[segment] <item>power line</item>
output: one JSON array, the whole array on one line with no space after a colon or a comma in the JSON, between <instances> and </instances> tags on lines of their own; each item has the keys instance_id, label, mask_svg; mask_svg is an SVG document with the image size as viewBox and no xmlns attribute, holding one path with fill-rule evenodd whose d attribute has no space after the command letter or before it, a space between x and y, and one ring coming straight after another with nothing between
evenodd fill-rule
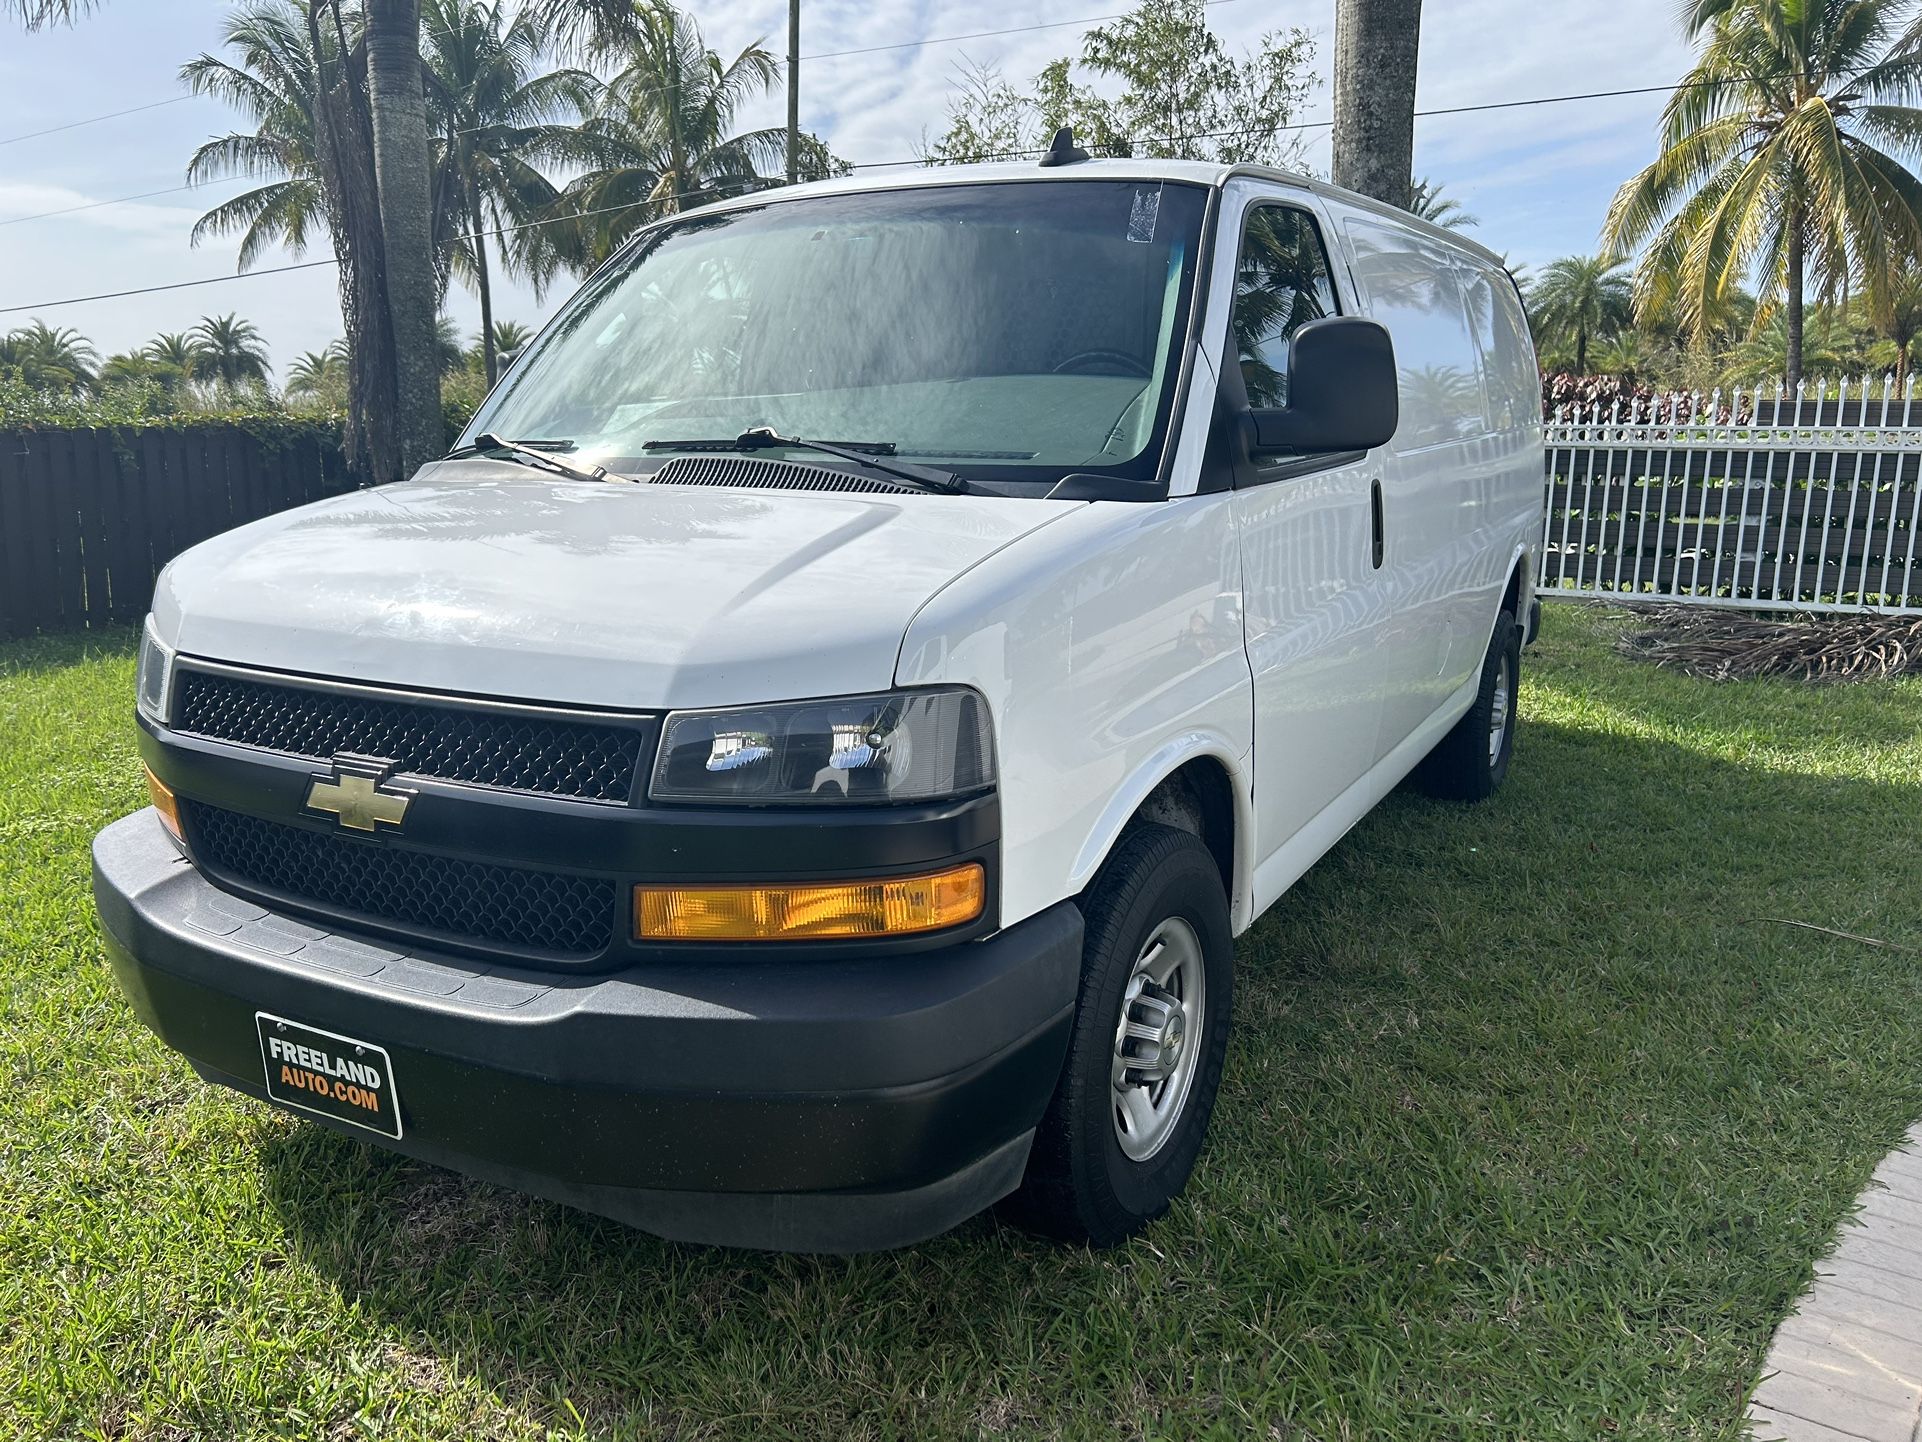
<instances>
[{"instance_id":1,"label":"power line","mask_svg":"<svg viewBox=\"0 0 1922 1442\"><path fill-rule=\"evenodd\" d=\"M197 279L23 305L0 307L0 315L24 313L86 303L201 287L245 279L289 273L340 265L338 256ZM440 243L446 245L487 237L496 237L524 230L633 210L635 205L615 205L453 236ZM682 192L650 198L652 202L693 198L704 192Z\"/></svg>"},{"instance_id":2,"label":"power line","mask_svg":"<svg viewBox=\"0 0 1922 1442\"><path fill-rule=\"evenodd\" d=\"M29 215L0 219L0 226L4 226L66 215L105 207L131 203L160 196L201 189L207 186L225 183L220 181L207 181L181 185L108 200L102 200Z\"/></svg>"},{"instance_id":3,"label":"power line","mask_svg":"<svg viewBox=\"0 0 1922 1442\"><path fill-rule=\"evenodd\" d=\"M1672 92L1676 90L1742 83L1740 79L1680 81L1674 84L1624 88L1570 95L1528 97L1516 100L1424 109L1413 112L1419 119L1570 102ZM1182 136L1148 137L1143 143L1251 137L1329 128L1333 120L1320 120ZM0 220L0 226L37 220L195 189L196 185L186 185L20 217ZM965 158L970 161L1025 158L1045 153L1044 147L998 152ZM851 169L894 168L928 163L923 156L909 159L851 163ZM1095 23L1107 17L1092 17L1084 21L1057 22L1062 25ZM1237 0L1205 0L1211 4L1237 3ZM941 43L939 39L906 44ZM1016 31L995 31L982 34L1004 34ZM960 36L941 39L965 39L974 37ZM851 51L834 54L869 53ZM463 129L456 134L472 133ZM1038 26L1021 29L1049 28Z\"/></svg>"},{"instance_id":4,"label":"power line","mask_svg":"<svg viewBox=\"0 0 1922 1442\"><path fill-rule=\"evenodd\" d=\"M88 117L48 128L0 139L0 147L48 135L56 134L108 120L177 104L197 97L193 95L182 95L126 109Z\"/></svg>"},{"instance_id":5,"label":"power line","mask_svg":"<svg viewBox=\"0 0 1922 1442\"><path fill-rule=\"evenodd\" d=\"M103 300L114 299L192 288L230 281L338 265L338 259L331 257L321 260L291 264L266 269L98 294L33 304L0 308L0 315L42 310Z\"/></svg>"},{"instance_id":6,"label":"power line","mask_svg":"<svg viewBox=\"0 0 1922 1442\"><path fill-rule=\"evenodd\" d=\"M204 286L252 277L285 273L340 263L334 258L182 282L17 306L0 307L0 316L151 293ZM1638 87L1416 110L1418 118L1511 109L1660 92L1693 86L1737 83L1729 81L1702 81L1679 85ZM1129 143L1151 144L1204 139L1240 138L1330 127L1331 119L1190 135L1147 137ZM631 205L607 207L456 236L446 244L635 209ZM946 163L970 163L1028 157L1043 153L1033 148L957 158ZM852 164L850 169L887 168L930 163L924 157ZM684 192L652 199L656 201L697 197L703 192ZM122 201L96 202L99 206Z\"/></svg>"}]
</instances>

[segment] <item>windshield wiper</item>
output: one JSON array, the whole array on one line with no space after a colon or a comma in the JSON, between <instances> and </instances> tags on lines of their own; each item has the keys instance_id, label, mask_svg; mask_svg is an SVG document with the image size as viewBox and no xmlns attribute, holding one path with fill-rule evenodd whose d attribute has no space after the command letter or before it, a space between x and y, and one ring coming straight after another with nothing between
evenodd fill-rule
<instances>
[{"instance_id":1,"label":"windshield wiper","mask_svg":"<svg viewBox=\"0 0 1922 1442\"><path fill-rule=\"evenodd\" d=\"M476 437L471 447L465 449L472 452L497 451L509 453L529 465L578 480L593 482L604 482L614 478L605 468L598 466L587 468L562 460L541 447L571 444L556 442L523 442L504 439L488 432Z\"/></svg>"},{"instance_id":2,"label":"windshield wiper","mask_svg":"<svg viewBox=\"0 0 1922 1442\"><path fill-rule=\"evenodd\" d=\"M791 448L817 451L876 470L926 492L937 494L960 494L968 490L968 482L956 473L887 458L897 450L893 442L851 443L841 444L783 436L768 426L750 428L731 440L650 440L643 443L643 451L702 451L735 450L746 452L771 448Z\"/></svg>"}]
</instances>

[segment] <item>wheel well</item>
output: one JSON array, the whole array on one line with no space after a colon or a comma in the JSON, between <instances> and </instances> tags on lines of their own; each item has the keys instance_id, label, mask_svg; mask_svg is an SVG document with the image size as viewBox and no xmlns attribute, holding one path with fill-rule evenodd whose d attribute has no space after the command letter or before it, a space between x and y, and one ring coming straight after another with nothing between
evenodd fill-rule
<instances>
[{"instance_id":1,"label":"wheel well","mask_svg":"<svg viewBox=\"0 0 1922 1442\"><path fill-rule=\"evenodd\" d=\"M1522 560L1518 560L1510 575L1500 610L1505 610L1525 623L1525 619L1519 615L1519 609L1522 581Z\"/></svg>"},{"instance_id":2,"label":"wheel well","mask_svg":"<svg viewBox=\"0 0 1922 1442\"><path fill-rule=\"evenodd\" d=\"M1221 875L1224 892L1232 901L1235 895L1235 807L1231 779L1220 761L1203 757L1189 761L1161 781L1143 801L1129 822L1129 828L1146 822L1165 825L1197 835L1212 853Z\"/></svg>"}]
</instances>

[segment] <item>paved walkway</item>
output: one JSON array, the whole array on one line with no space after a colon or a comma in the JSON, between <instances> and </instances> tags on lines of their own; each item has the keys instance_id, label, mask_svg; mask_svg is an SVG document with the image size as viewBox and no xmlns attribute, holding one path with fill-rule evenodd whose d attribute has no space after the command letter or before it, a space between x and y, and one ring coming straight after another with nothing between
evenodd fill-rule
<instances>
[{"instance_id":1,"label":"paved walkway","mask_svg":"<svg viewBox=\"0 0 1922 1442\"><path fill-rule=\"evenodd\" d=\"M1922 1442L1922 1124L1915 1126L1902 1146L1885 1158L1860 1200L1861 1212L1844 1223L1836 1251L1816 1266L1816 1280L1775 1335L1750 1412L1756 1438L1804 1442Z\"/></svg>"}]
</instances>

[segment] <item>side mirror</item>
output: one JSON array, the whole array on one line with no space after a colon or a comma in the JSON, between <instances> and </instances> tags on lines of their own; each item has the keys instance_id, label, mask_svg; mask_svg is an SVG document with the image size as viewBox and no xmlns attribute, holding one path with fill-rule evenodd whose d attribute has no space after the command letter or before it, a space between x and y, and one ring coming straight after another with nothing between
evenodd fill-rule
<instances>
[{"instance_id":1,"label":"side mirror","mask_svg":"<svg viewBox=\"0 0 1922 1442\"><path fill-rule=\"evenodd\" d=\"M1308 323L1293 335L1289 349L1287 407L1252 409L1253 450L1309 453L1369 450L1387 443L1396 431L1399 415L1398 379L1392 339L1382 324L1359 317L1337 315Z\"/></svg>"}]
</instances>

